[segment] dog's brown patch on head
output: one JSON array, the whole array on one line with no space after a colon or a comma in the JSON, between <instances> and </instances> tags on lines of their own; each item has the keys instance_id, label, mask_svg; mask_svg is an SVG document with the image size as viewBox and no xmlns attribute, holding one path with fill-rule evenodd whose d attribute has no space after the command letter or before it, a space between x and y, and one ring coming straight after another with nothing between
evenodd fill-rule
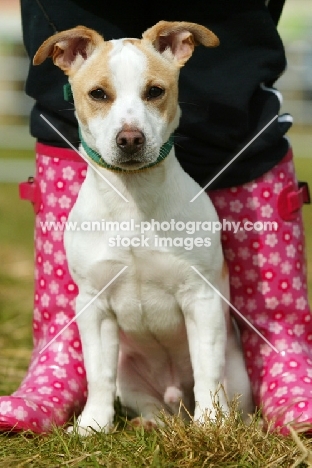
<instances>
[{"instance_id":1,"label":"dog's brown patch on head","mask_svg":"<svg viewBox=\"0 0 312 468\"><path fill-rule=\"evenodd\" d=\"M111 74L108 66L109 60L109 55L112 49L112 42L103 42L94 55L86 62L85 66L80 69L71 77L71 81L73 92L75 99L75 106L78 116L82 123L86 125L89 120L97 115L105 116L109 111L116 98L116 92L111 78ZM97 89L102 89L105 93L107 99L94 99L89 93Z\"/></svg>"},{"instance_id":2,"label":"dog's brown patch on head","mask_svg":"<svg viewBox=\"0 0 312 468\"><path fill-rule=\"evenodd\" d=\"M143 89L142 99L145 100L147 105L156 109L161 113L167 122L172 122L176 115L178 102L178 84L179 68L172 63L169 62L156 51L148 41L140 41L132 43L143 52L147 60L147 65L144 79L145 85L145 89ZM148 99L148 90L154 86L163 89L164 93L159 98L153 99Z\"/></svg>"},{"instance_id":3,"label":"dog's brown patch on head","mask_svg":"<svg viewBox=\"0 0 312 468\"><path fill-rule=\"evenodd\" d=\"M110 78L110 72L108 68L108 56L112 48L112 44L108 42L94 30L82 26L78 26L74 28L60 32L48 38L40 47L35 55L33 62L36 65L40 65L47 57L52 57L54 64L63 70L65 74L69 76L69 80L74 94L75 106L79 118L85 125L94 116L99 114L104 115L108 113L112 104L115 99L115 90ZM97 89L103 89L108 99L92 99L90 92Z\"/></svg>"}]
</instances>

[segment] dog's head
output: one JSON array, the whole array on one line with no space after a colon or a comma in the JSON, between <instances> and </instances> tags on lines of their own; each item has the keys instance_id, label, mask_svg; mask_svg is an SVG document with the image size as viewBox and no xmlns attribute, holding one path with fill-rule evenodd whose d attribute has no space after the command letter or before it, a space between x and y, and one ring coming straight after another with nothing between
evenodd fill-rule
<instances>
[{"instance_id":1,"label":"dog's head","mask_svg":"<svg viewBox=\"0 0 312 468\"><path fill-rule=\"evenodd\" d=\"M144 33L141 39L124 39L105 41L97 32L82 26L58 33L46 40L37 51L33 63L38 65L51 56L55 64L68 75L74 97L76 114L84 139L91 148L100 153L107 163L125 169L136 169L156 161L161 147L178 125L180 114L178 103L178 77L180 69L192 55L195 45L202 44L208 47L216 46L219 42L216 36L206 28L195 23L161 21Z\"/></svg>"}]
</instances>

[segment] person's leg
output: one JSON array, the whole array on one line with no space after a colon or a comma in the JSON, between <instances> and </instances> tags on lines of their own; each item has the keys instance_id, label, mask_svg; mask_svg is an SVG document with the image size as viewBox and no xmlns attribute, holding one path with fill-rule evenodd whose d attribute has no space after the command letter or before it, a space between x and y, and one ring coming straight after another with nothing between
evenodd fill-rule
<instances>
[{"instance_id":1,"label":"person's leg","mask_svg":"<svg viewBox=\"0 0 312 468\"><path fill-rule=\"evenodd\" d=\"M304 233L300 208L293 216L292 220L286 221L281 218L281 212L291 208L282 197L281 193L290 183L297 184L292 159L292 154L290 149L287 156L272 170L256 180L239 187L213 191L209 193L221 220L235 221L257 223L251 231L240 229L236 234L226 228L222 235L224 251L229 267L231 286L231 302L264 336L275 347L276 351L243 322L239 321L246 364L251 382L254 400L257 406L262 406L263 414L268 421L272 421L272 428L281 426L293 420L312 424L312 324L307 295L306 270L304 251ZM261 223L276 221L278 226L276 231L260 230ZM287 434L287 428L281 431Z\"/></svg>"},{"instance_id":2,"label":"person's leg","mask_svg":"<svg viewBox=\"0 0 312 468\"><path fill-rule=\"evenodd\" d=\"M64 250L62 230L43 229L40 223L52 221L61 222L65 221L75 201L81 184L85 177L86 165L74 151L41 145L37 145L37 172L35 182L39 190L35 197L38 210L36 218L35 235L36 268L35 273L35 297L33 327L34 348L28 372L19 389L10 396L0 397L0 430L31 430L35 432L42 432L50 430L52 425L63 425L76 410L78 414L84 405L86 397L86 381L79 334L75 320L68 325L75 315L74 307L77 288L69 274ZM66 326L68 327L41 353L42 349ZM75 157L76 161L63 159L63 156Z\"/></svg>"}]
</instances>

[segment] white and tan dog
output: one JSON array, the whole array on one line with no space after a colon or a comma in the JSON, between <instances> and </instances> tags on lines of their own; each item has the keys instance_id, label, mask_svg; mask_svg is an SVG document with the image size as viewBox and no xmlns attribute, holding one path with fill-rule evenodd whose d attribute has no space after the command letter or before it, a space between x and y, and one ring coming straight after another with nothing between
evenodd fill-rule
<instances>
[{"instance_id":1,"label":"white and tan dog","mask_svg":"<svg viewBox=\"0 0 312 468\"><path fill-rule=\"evenodd\" d=\"M142 39L125 39L106 41L96 32L81 26L56 34L44 42L33 60L38 65L49 56L69 77L83 144L82 150L93 157L88 172L69 220L78 222L106 220L120 222L134 220L134 230L125 232L65 232L65 245L71 273L79 288L76 304L77 313L90 304L77 318L81 337L88 384L87 403L78 421L80 434L87 434L89 428L108 430L112 427L116 392L124 406L143 419L147 425L154 424L161 408L173 414L178 412L181 399L196 421L201 421L206 410L214 417L213 397L220 383L225 382L228 398L242 393L241 407L245 414L252 411L249 383L240 348L229 324L228 306L221 298L190 266L194 267L223 295L228 297L228 273L223 257L219 233L212 235L207 245L207 231L199 230L194 234L198 239L192 249L186 249L183 240L190 236L185 232L179 232L182 242L158 247L156 232L149 232L149 239L136 247L109 247L111 237L118 234L123 238L141 238L140 223L153 220L161 222L173 220L186 223L190 221L217 221L217 215L208 196L204 193L190 203L201 187L182 170L168 141L179 123L178 88L179 70L191 56L195 45L215 46L219 43L215 35L203 26L191 23L162 21L145 32ZM94 300L95 296L126 266L126 270ZM219 391L220 403L227 409L226 397ZM122 194L123 198L102 179L101 174ZM176 236L177 232L170 230L165 233L167 238ZM165 150L168 155L161 163L160 153Z\"/></svg>"}]
</instances>

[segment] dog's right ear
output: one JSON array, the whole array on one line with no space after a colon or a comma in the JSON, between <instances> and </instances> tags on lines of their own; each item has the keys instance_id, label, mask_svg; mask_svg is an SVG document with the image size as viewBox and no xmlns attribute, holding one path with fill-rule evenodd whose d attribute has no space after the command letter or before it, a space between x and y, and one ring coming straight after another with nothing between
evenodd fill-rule
<instances>
[{"instance_id":1,"label":"dog's right ear","mask_svg":"<svg viewBox=\"0 0 312 468\"><path fill-rule=\"evenodd\" d=\"M86 59L90 56L97 46L103 43L104 39L94 30L81 26L80 26L60 32L48 38L39 48L34 57L33 62L34 65L39 65L48 57L52 57L54 64L63 70L65 74L70 75L79 68Z\"/></svg>"}]
</instances>

